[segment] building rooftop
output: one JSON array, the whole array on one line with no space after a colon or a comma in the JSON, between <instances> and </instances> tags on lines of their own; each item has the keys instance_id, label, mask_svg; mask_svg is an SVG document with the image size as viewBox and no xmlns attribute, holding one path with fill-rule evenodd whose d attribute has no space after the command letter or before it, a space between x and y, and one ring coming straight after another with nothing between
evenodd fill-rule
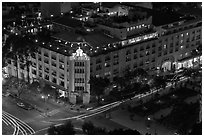
<instances>
[{"instance_id":1,"label":"building rooftop","mask_svg":"<svg viewBox=\"0 0 204 137\"><path fill-rule=\"evenodd\" d=\"M70 18L72 17L67 16L63 16L63 17L57 19L52 22L55 23L63 25L74 28L79 27L83 26L82 25L82 23L78 20Z\"/></svg>"},{"instance_id":2,"label":"building rooftop","mask_svg":"<svg viewBox=\"0 0 204 137\"><path fill-rule=\"evenodd\" d=\"M102 7L112 8L113 7L119 4L118 2L102 2Z\"/></svg>"},{"instance_id":3,"label":"building rooftop","mask_svg":"<svg viewBox=\"0 0 204 137\"><path fill-rule=\"evenodd\" d=\"M73 42L80 41L80 38L83 42L84 41L88 43L93 47L103 47L105 45L119 41L120 41L120 40L116 38L112 38L108 36L107 36L101 32L92 32L85 35L82 35L75 33L65 31L65 32L57 34L53 36L54 38L64 40L69 42Z\"/></svg>"},{"instance_id":4,"label":"building rooftop","mask_svg":"<svg viewBox=\"0 0 204 137\"><path fill-rule=\"evenodd\" d=\"M199 18L196 18L196 19L193 17L186 17L188 18L183 18L179 21L171 23L173 24L169 26L169 24L167 24L161 27L163 28L167 30L168 30L179 27L190 24L197 22L198 24L198 22L202 22L203 21Z\"/></svg>"}]
</instances>

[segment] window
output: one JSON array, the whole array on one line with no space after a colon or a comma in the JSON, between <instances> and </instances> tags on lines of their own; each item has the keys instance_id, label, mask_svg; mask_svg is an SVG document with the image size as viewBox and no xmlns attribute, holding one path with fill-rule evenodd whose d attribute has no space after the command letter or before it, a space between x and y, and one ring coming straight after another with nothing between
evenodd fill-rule
<instances>
[{"instance_id":1,"label":"window","mask_svg":"<svg viewBox=\"0 0 204 137\"><path fill-rule=\"evenodd\" d=\"M34 62L32 62L32 67L36 68L36 63Z\"/></svg>"},{"instance_id":2,"label":"window","mask_svg":"<svg viewBox=\"0 0 204 137\"><path fill-rule=\"evenodd\" d=\"M147 44L146 49L150 49L150 46L148 45Z\"/></svg>"},{"instance_id":3,"label":"window","mask_svg":"<svg viewBox=\"0 0 204 137\"><path fill-rule=\"evenodd\" d=\"M170 47L173 47L173 43L170 43Z\"/></svg>"},{"instance_id":4,"label":"window","mask_svg":"<svg viewBox=\"0 0 204 137\"><path fill-rule=\"evenodd\" d=\"M128 50L126 51L126 55L128 55L132 53L130 52L132 51Z\"/></svg>"},{"instance_id":5,"label":"window","mask_svg":"<svg viewBox=\"0 0 204 137\"><path fill-rule=\"evenodd\" d=\"M7 61L8 64L11 64L11 60L9 58Z\"/></svg>"},{"instance_id":6,"label":"window","mask_svg":"<svg viewBox=\"0 0 204 137\"><path fill-rule=\"evenodd\" d=\"M135 62L133 66L134 69L137 68L137 62Z\"/></svg>"},{"instance_id":7,"label":"window","mask_svg":"<svg viewBox=\"0 0 204 137\"><path fill-rule=\"evenodd\" d=\"M56 55L51 54L53 55L50 57L54 60L56 60Z\"/></svg>"},{"instance_id":8,"label":"window","mask_svg":"<svg viewBox=\"0 0 204 137\"><path fill-rule=\"evenodd\" d=\"M142 66L143 66L143 61L140 61L139 65Z\"/></svg>"},{"instance_id":9,"label":"window","mask_svg":"<svg viewBox=\"0 0 204 137\"><path fill-rule=\"evenodd\" d=\"M116 58L118 58L118 53L115 53L113 57Z\"/></svg>"},{"instance_id":10,"label":"window","mask_svg":"<svg viewBox=\"0 0 204 137\"><path fill-rule=\"evenodd\" d=\"M105 59L105 61L109 61L110 60L110 56L106 56Z\"/></svg>"},{"instance_id":11,"label":"window","mask_svg":"<svg viewBox=\"0 0 204 137\"><path fill-rule=\"evenodd\" d=\"M114 76L115 75L119 73L119 70L118 69L114 69L113 72Z\"/></svg>"},{"instance_id":12,"label":"window","mask_svg":"<svg viewBox=\"0 0 204 137\"><path fill-rule=\"evenodd\" d=\"M166 43L163 47L165 50L167 47Z\"/></svg>"},{"instance_id":13,"label":"window","mask_svg":"<svg viewBox=\"0 0 204 137\"><path fill-rule=\"evenodd\" d=\"M64 79L64 74L61 73L59 77L62 79Z\"/></svg>"},{"instance_id":14,"label":"window","mask_svg":"<svg viewBox=\"0 0 204 137\"><path fill-rule=\"evenodd\" d=\"M47 52L44 52L44 56L46 57L50 57L49 56Z\"/></svg>"},{"instance_id":15,"label":"window","mask_svg":"<svg viewBox=\"0 0 204 137\"><path fill-rule=\"evenodd\" d=\"M127 62L131 61L131 57L126 57L126 62Z\"/></svg>"},{"instance_id":16,"label":"window","mask_svg":"<svg viewBox=\"0 0 204 137\"><path fill-rule=\"evenodd\" d=\"M113 65L115 65L119 64L118 60L114 60Z\"/></svg>"},{"instance_id":17,"label":"window","mask_svg":"<svg viewBox=\"0 0 204 137\"><path fill-rule=\"evenodd\" d=\"M103 65L106 67L110 67L110 63L107 63L107 62Z\"/></svg>"},{"instance_id":18,"label":"window","mask_svg":"<svg viewBox=\"0 0 204 137\"><path fill-rule=\"evenodd\" d=\"M155 50L152 50L152 54L155 54Z\"/></svg>"},{"instance_id":19,"label":"window","mask_svg":"<svg viewBox=\"0 0 204 137\"><path fill-rule=\"evenodd\" d=\"M20 64L20 69L24 69L24 65L22 64Z\"/></svg>"},{"instance_id":20,"label":"window","mask_svg":"<svg viewBox=\"0 0 204 137\"><path fill-rule=\"evenodd\" d=\"M44 62L48 64L49 64L49 60L48 59L44 59Z\"/></svg>"},{"instance_id":21,"label":"window","mask_svg":"<svg viewBox=\"0 0 204 137\"><path fill-rule=\"evenodd\" d=\"M164 53L164 55L167 55L167 50L165 50Z\"/></svg>"},{"instance_id":22,"label":"window","mask_svg":"<svg viewBox=\"0 0 204 137\"><path fill-rule=\"evenodd\" d=\"M38 55L38 60L41 61L41 57L42 56Z\"/></svg>"},{"instance_id":23,"label":"window","mask_svg":"<svg viewBox=\"0 0 204 137\"><path fill-rule=\"evenodd\" d=\"M138 51L136 47L134 50L134 54L135 53Z\"/></svg>"},{"instance_id":24,"label":"window","mask_svg":"<svg viewBox=\"0 0 204 137\"><path fill-rule=\"evenodd\" d=\"M64 82L62 81L60 81L60 86L63 86L64 88Z\"/></svg>"},{"instance_id":25,"label":"window","mask_svg":"<svg viewBox=\"0 0 204 137\"><path fill-rule=\"evenodd\" d=\"M31 53L32 58L34 58L35 60L36 57L35 53Z\"/></svg>"},{"instance_id":26,"label":"window","mask_svg":"<svg viewBox=\"0 0 204 137\"><path fill-rule=\"evenodd\" d=\"M198 35L197 37L196 35L196 40L199 40L200 39L200 35Z\"/></svg>"},{"instance_id":27,"label":"window","mask_svg":"<svg viewBox=\"0 0 204 137\"><path fill-rule=\"evenodd\" d=\"M42 65L39 64L39 70L42 70Z\"/></svg>"},{"instance_id":28,"label":"window","mask_svg":"<svg viewBox=\"0 0 204 137\"><path fill-rule=\"evenodd\" d=\"M186 42L189 42L190 40L190 38L188 38L187 37Z\"/></svg>"},{"instance_id":29,"label":"window","mask_svg":"<svg viewBox=\"0 0 204 137\"><path fill-rule=\"evenodd\" d=\"M144 49L144 47L140 47L140 51L143 51Z\"/></svg>"},{"instance_id":30,"label":"window","mask_svg":"<svg viewBox=\"0 0 204 137\"><path fill-rule=\"evenodd\" d=\"M161 52L159 52L158 55L159 58L161 56Z\"/></svg>"},{"instance_id":31,"label":"window","mask_svg":"<svg viewBox=\"0 0 204 137\"><path fill-rule=\"evenodd\" d=\"M32 74L36 75L36 70L32 69Z\"/></svg>"},{"instance_id":32,"label":"window","mask_svg":"<svg viewBox=\"0 0 204 137\"><path fill-rule=\"evenodd\" d=\"M84 87L82 86L75 86L75 91L83 91L84 89Z\"/></svg>"},{"instance_id":33,"label":"window","mask_svg":"<svg viewBox=\"0 0 204 137\"><path fill-rule=\"evenodd\" d=\"M140 57L143 57L142 53L140 53Z\"/></svg>"},{"instance_id":34,"label":"window","mask_svg":"<svg viewBox=\"0 0 204 137\"><path fill-rule=\"evenodd\" d=\"M64 63L64 58L62 57L60 57L59 62Z\"/></svg>"},{"instance_id":35,"label":"window","mask_svg":"<svg viewBox=\"0 0 204 137\"><path fill-rule=\"evenodd\" d=\"M84 83L84 81L85 83L84 78L75 78L75 83Z\"/></svg>"},{"instance_id":36,"label":"window","mask_svg":"<svg viewBox=\"0 0 204 137\"><path fill-rule=\"evenodd\" d=\"M134 59L137 59L137 54L134 54Z\"/></svg>"},{"instance_id":37,"label":"window","mask_svg":"<svg viewBox=\"0 0 204 137\"><path fill-rule=\"evenodd\" d=\"M41 54L41 50L39 48L38 53L40 56Z\"/></svg>"},{"instance_id":38,"label":"window","mask_svg":"<svg viewBox=\"0 0 204 137\"><path fill-rule=\"evenodd\" d=\"M52 73L53 76L56 76L56 71L53 70Z\"/></svg>"},{"instance_id":39,"label":"window","mask_svg":"<svg viewBox=\"0 0 204 137\"><path fill-rule=\"evenodd\" d=\"M176 43L176 46L180 45L179 44L178 40Z\"/></svg>"},{"instance_id":40,"label":"window","mask_svg":"<svg viewBox=\"0 0 204 137\"><path fill-rule=\"evenodd\" d=\"M96 60L96 64L101 63L101 59L99 58L97 59Z\"/></svg>"},{"instance_id":41,"label":"window","mask_svg":"<svg viewBox=\"0 0 204 137\"><path fill-rule=\"evenodd\" d=\"M47 73L49 73L49 68L45 68L44 72L45 71Z\"/></svg>"},{"instance_id":42,"label":"window","mask_svg":"<svg viewBox=\"0 0 204 137\"><path fill-rule=\"evenodd\" d=\"M195 36L193 36L191 41L194 41L195 40Z\"/></svg>"},{"instance_id":43,"label":"window","mask_svg":"<svg viewBox=\"0 0 204 137\"><path fill-rule=\"evenodd\" d=\"M84 66L84 62L75 62L75 66Z\"/></svg>"},{"instance_id":44,"label":"window","mask_svg":"<svg viewBox=\"0 0 204 137\"><path fill-rule=\"evenodd\" d=\"M159 48L158 46L158 51L161 51L162 49L161 45Z\"/></svg>"},{"instance_id":45,"label":"window","mask_svg":"<svg viewBox=\"0 0 204 137\"><path fill-rule=\"evenodd\" d=\"M56 78L53 78L52 81L53 83L57 83Z\"/></svg>"},{"instance_id":46,"label":"window","mask_svg":"<svg viewBox=\"0 0 204 137\"><path fill-rule=\"evenodd\" d=\"M186 44L186 48L189 48L189 44Z\"/></svg>"},{"instance_id":47,"label":"window","mask_svg":"<svg viewBox=\"0 0 204 137\"><path fill-rule=\"evenodd\" d=\"M53 60L52 62L52 66L56 67L56 64Z\"/></svg>"},{"instance_id":48,"label":"window","mask_svg":"<svg viewBox=\"0 0 204 137\"><path fill-rule=\"evenodd\" d=\"M45 79L48 80L49 80L49 76L47 75L45 75Z\"/></svg>"},{"instance_id":49,"label":"window","mask_svg":"<svg viewBox=\"0 0 204 137\"><path fill-rule=\"evenodd\" d=\"M146 56L150 55L150 52L148 51L144 52L146 53Z\"/></svg>"},{"instance_id":50,"label":"window","mask_svg":"<svg viewBox=\"0 0 204 137\"><path fill-rule=\"evenodd\" d=\"M42 77L42 72L39 72L39 77Z\"/></svg>"},{"instance_id":51,"label":"window","mask_svg":"<svg viewBox=\"0 0 204 137\"><path fill-rule=\"evenodd\" d=\"M152 58L152 62L155 62L155 58Z\"/></svg>"},{"instance_id":52,"label":"window","mask_svg":"<svg viewBox=\"0 0 204 137\"><path fill-rule=\"evenodd\" d=\"M99 70L101 70L101 65L97 65L96 67L96 71Z\"/></svg>"},{"instance_id":53,"label":"window","mask_svg":"<svg viewBox=\"0 0 204 137\"><path fill-rule=\"evenodd\" d=\"M59 68L63 70L64 70L64 64L59 64Z\"/></svg>"},{"instance_id":54,"label":"window","mask_svg":"<svg viewBox=\"0 0 204 137\"><path fill-rule=\"evenodd\" d=\"M75 69L75 73L84 73L84 69Z\"/></svg>"}]
</instances>

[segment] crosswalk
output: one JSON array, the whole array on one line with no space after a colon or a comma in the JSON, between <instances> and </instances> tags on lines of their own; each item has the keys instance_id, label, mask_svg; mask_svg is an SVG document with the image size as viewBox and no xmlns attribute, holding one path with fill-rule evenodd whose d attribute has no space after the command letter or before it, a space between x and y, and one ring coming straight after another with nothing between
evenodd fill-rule
<instances>
[{"instance_id":1,"label":"crosswalk","mask_svg":"<svg viewBox=\"0 0 204 137\"><path fill-rule=\"evenodd\" d=\"M52 116L60 112L60 110L59 109L55 109L49 112L47 112L47 115Z\"/></svg>"}]
</instances>

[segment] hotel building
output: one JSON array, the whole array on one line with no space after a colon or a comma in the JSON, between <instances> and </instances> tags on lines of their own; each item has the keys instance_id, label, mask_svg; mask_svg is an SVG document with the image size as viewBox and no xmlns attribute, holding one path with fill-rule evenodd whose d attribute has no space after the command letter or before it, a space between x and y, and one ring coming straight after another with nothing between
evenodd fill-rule
<instances>
[{"instance_id":1,"label":"hotel building","mask_svg":"<svg viewBox=\"0 0 204 137\"><path fill-rule=\"evenodd\" d=\"M90 99L90 87L89 82L90 76L102 77L106 77L112 80L116 77L123 76L126 69L131 71L138 68L142 68L146 70L151 74L155 74L155 72L160 71L164 72L172 70L172 69L177 70L184 67L194 67L196 63L201 63L201 55L194 56L191 51L202 45L202 19L183 19L179 21L161 26L156 27L151 25L151 18L147 18L146 23L137 24L133 26L121 24L123 25L122 29L111 28L109 25L103 24L99 24L94 32L88 32L84 35L75 33L74 27L70 28L65 25L58 23L53 23L53 29L57 26L58 30L67 30L66 32L60 33L53 36L56 42L52 43L37 43L40 45L38 53L31 55L32 66L30 66L30 75L31 81L35 79L42 79L59 88L65 97L69 97L70 102L88 104ZM12 75L16 76L16 65L9 61L8 62L8 73ZM18 73L20 78L26 78L27 72L21 63L18 63L19 69ZM142 32L138 29L145 29ZM134 31L136 32L134 34L130 33Z\"/></svg>"}]
</instances>

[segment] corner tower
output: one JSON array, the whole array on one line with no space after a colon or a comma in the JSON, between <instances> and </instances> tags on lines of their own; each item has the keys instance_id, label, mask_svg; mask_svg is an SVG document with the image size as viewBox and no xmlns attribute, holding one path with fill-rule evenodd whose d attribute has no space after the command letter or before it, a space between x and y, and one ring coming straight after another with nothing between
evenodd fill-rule
<instances>
[{"instance_id":1,"label":"corner tower","mask_svg":"<svg viewBox=\"0 0 204 137\"><path fill-rule=\"evenodd\" d=\"M69 99L71 103L76 104L88 104L90 100L90 86L89 82L90 78L90 57L87 56L80 47L76 50L76 53L73 53L71 57L70 55L70 68L69 81L70 79L69 86Z\"/></svg>"}]
</instances>

